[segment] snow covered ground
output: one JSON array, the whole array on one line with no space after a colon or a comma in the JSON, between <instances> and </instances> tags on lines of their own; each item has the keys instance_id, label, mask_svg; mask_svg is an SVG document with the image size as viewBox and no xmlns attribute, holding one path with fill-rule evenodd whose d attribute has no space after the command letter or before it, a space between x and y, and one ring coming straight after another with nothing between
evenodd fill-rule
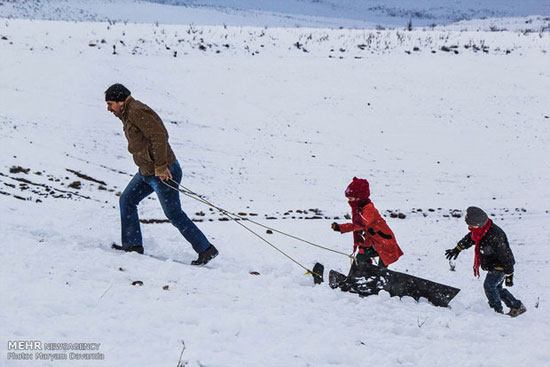
<instances>
[{"instance_id":1,"label":"snow covered ground","mask_svg":"<svg viewBox=\"0 0 550 367\"><path fill-rule=\"evenodd\" d=\"M371 0L367 1L345 0L150 0L0 0L0 16L5 17L56 20L87 21L124 21L144 23L215 25L271 27L309 27L336 28L340 27L371 28L378 26L402 28L410 22L415 26L428 26L455 23L459 21L534 16L550 16L550 2L542 0L483 0L479 1L465 0L417 0L413 1L395 0Z\"/></svg>"},{"instance_id":2,"label":"snow covered ground","mask_svg":"<svg viewBox=\"0 0 550 367\"><path fill-rule=\"evenodd\" d=\"M217 14L227 25L137 24L130 22L77 22L7 19L0 21L0 231L3 241L0 274L0 366L176 366L185 342L182 359L189 366L486 366L550 366L550 285L547 280L550 230L549 162L550 150L550 38L548 12L494 13L498 16L523 16L515 19L490 19L415 29L333 29L317 12L301 29L274 22L258 28L247 11L218 11L213 1L207 6L174 7L187 12L206 11ZM170 134L171 144L184 170L184 185L206 196L211 202L281 230L345 253L351 250L351 236L330 231L330 222L341 221L349 209L342 192L354 175L370 180L373 200L396 235L405 255L390 268L462 288L449 308L437 308L422 300L390 298L387 294L363 298L314 284L304 270L234 223L200 203L184 197L182 206L220 250L220 256L202 269L185 265L197 256L169 223L143 223L146 256L115 253L108 247L119 238L118 195L135 171L119 121L107 112L102 93L113 82L121 82L162 116ZM489 310L480 279L472 275L473 250L460 255L453 273L442 254L467 232L462 213L469 204L485 208L508 235L517 261L513 293L525 303L529 312L514 320ZM99 343L103 361L36 361L9 359L8 341L35 340L45 343ZM257 228L258 232L309 269L317 261L345 273L349 267L348 258ZM158 201L153 196L139 206L142 220L164 220ZM2 7L31 6L33 2L3 2ZM237 15L244 26L225 21L227 14ZM248 11L282 12L264 7ZM167 7L136 2L137 6ZM80 2L57 2L67 7Z\"/></svg>"}]
</instances>

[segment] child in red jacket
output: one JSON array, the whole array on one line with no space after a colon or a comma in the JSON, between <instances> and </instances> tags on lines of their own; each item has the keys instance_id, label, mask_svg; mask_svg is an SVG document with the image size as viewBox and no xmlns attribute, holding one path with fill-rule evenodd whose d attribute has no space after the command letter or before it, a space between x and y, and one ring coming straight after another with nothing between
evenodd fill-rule
<instances>
[{"instance_id":1,"label":"child in red jacket","mask_svg":"<svg viewBox=\"0 0 550 367\"><path fill-rule=\"evenodd\" d=\"M360 262L371 262L372 257L379 257L378 266L386 267L397 260L403 253L397 243L393 233L385 221L374 206L370 199L370 193L369 184L367 180L354 177L353 180L346 189L345 194L349 201L352 213L352 222L342 224L332 223L332 229L338 232L345 233L353 231L354 245L354 253L357 251L356 259Z\"/></svg>"}]
</instances>

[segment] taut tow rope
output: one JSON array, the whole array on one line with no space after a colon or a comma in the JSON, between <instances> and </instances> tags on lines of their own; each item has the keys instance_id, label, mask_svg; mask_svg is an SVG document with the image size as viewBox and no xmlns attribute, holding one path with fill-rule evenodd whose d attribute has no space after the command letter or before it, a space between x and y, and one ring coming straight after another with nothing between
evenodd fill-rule
<instances>
[{"instance_id":1,"label":"taut tow rope","mask_svg":"<svg viewBox=\"0 0 550 367\"><path fill-rule=\"evenodd\" d=\"M187 188L171 178L168 179L179 187L175 187L162 180L160 181L165 185L191 198L209 206L217 210L222 214L226 216L266 243L305 270L307 274L313 274L321 276L321 274L317 274L312 271L290 256L266 239L242 223L238 219L246 221L272 231L321 249L343 255L349 258L353 261L356 261L354 254L348 254L319 245L312 242L282 231L278 230L237 214L228 211L215 205L200 195Z\"/></svg>"}]
</instances>

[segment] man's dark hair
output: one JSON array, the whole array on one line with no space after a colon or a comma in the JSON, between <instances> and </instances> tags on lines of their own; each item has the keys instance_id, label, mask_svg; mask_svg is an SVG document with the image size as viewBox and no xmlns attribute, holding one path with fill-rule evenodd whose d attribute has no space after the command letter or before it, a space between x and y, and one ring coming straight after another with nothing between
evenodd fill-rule
<instances>
[{"instance_id":1,"label":"man's dark hair","mask_svg":"<svg viewBox=\"0 0 550 367\"><path fill-rule=\"evenodd\" d=\"M105 92L105 101L109 101L120 102L127 100L125 99L132 93L126 87L121 84L117 83L110 86Z\"/></svg>"}]
</instances>

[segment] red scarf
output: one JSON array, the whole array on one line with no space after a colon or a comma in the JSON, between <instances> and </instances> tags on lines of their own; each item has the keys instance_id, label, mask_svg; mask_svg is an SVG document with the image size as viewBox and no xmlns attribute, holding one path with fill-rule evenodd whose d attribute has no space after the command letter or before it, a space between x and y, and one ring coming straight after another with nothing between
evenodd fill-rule
<instances>
[{"instance_id":1,"label":"red scarf","mask_svg":"<svg viewBox=\"0 0 550 367\"><path fill-rule=\"evenodd\" d=\"M370 199L364 199L362 200L354 200L348 202L351 208L352 216L352 222L357 225L364 225L361 219L362 213L364 206L371 202ZM353 232L354 244L354 253L358 246L365 243L365 241L362 230L358 230Z\"/></svg>"},{"instance_id":2,"label":"red scarf","mask_svg":"<svg viewBox=\"0 0 550 367\"><path fill-rule=\"evenodd\" d=\"M489 219L483 227L477 228L468 227L471 233L471 237L475 244L475 253L473 269L475 277L480 277L479 269L481 264L481 260L480 243L482 239L486 234L491 227L492 221Z\"/></svg>"}]
</instances>

